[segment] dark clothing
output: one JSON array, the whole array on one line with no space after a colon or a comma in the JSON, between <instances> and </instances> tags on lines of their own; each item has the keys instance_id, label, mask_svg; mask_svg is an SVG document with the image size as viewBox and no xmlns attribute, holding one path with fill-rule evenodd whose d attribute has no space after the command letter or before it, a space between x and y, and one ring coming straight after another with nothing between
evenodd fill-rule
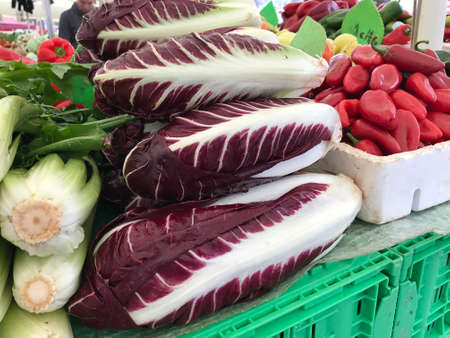
<instances>
[{"instance_id":1,"label":"dark clothing","mask_svg":"<svg viewBox=\"0 0 450 338\"><path fill-rule=\"evenodd\" d=\"M31 0L12 0L12 8L16 8L16 3L18 3L18 10L21 11L22 9L22 7L24 11L32 14L34 9L33 1Z\"/></svg>"},{"instance_id":2,"label":"dark clothing","mask_svg":"<svg viewBox=\"0 0 450 338\"><path fill-rule=\"evenodd\" d=\"M75 49L77 47L77 43L75 37L76 34L80 26L82 21L83 13L75 2L72 7L68 10L64 11L61 15L59 23L59 37L60 37L69 41Z\"/></svg>"}]
</instances>

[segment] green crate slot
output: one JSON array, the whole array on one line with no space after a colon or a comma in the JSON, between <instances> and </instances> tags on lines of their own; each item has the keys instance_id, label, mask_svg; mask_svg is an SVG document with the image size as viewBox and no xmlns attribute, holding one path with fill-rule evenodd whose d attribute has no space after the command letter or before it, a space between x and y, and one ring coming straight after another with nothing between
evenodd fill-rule
<instances>
[{"instance_id":1,"label":"green crate slot","mask_svg":"<svg viewBox=\"0 0 450 338\"><path fill-rule=\"evenodd\" d=\"M450 337L450 236L441 236L433 233L429 233L398 245L391 250L402 255L404 263L402 268L399 295L392 338L409 337L415 338L434 337Z\"/></svg>"},{"instance_id":2,"label":"green crate slot","mask_svg":"<svg viewBox=\"0 0 450 338\"><path fill-rule=\"evenodd\" d=\"M383 250L373 254L349 260L317 265L278 297L242 313L230 317L182 337L246 337L315 338L354 338L373 338L390 337L398 294L402 262L400 255L389 250Z\"/></svg>"}]
</instances>

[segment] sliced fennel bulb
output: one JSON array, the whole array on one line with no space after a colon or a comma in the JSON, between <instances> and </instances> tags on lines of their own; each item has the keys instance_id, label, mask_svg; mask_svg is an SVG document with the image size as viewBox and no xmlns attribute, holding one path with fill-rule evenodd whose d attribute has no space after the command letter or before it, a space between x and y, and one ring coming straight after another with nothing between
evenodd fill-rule
<instances>
[{"instance_id":1,"label":"sliced fennel bulb","mask_svg":"<svg viewBox=\"0 0 450 338\"><path fill-rule=\"evenodd\" d=\"M17 250L15 255L13 267L13 292L14 298L18 306L30 312L42 313L55 311L63 307L68 301L71 296L77 291L83 266L87 251L94 215L93 211L91 215L85 223L83 228L86 234L85 238L79 247L72 254L55 255L44 257L31 256L21 250Z\"/></svg>"},{"instance_id":2,"label":"sliced fennel bulb","mask_svg":"<svg viewBox=\"0 0 450 338\"><path fill-rule=\"evenodd\" d=\"M18 125L22 122L34 116L39 110L36 106L29 104L24 98L17 96L7 96L0 99L0 180L1 181L8 171L12 164L16 154L20 141L20 136L16 136L13 141L13 134Z\"/></svg>"},{"instance_id":3,"label":"sliced fennel bulb","mask_svg":"<svg viewBox=\"0 0 450 338\"><path fill-rule=\"evenodd\" d=\"M3 237L29 254L39 256L46 256L54 254L65 254L72 253L84 239L84 231L82 225L87 219L97 200L100 192L101 182L98 170L94 162L90 158L78 159L70 159L65 163L57 154L52 154L43 158L28 171L22 170L11 170L0 184L0 221L1 233ZM88 179L88 170L87 163L92 168L90 177Z\"/></svg>"},{"instance_id":4,"label":"sliced fennel bulb","mask_svg":"<svg viewBox=\"0 0 450 338\"><path fill-rule=\"evenodd\" d=\"M0 337L9 338L72 338L73 336L72 330L69 319L65 311L61 309L53 312L41 314L34 314L20 309L13 301L4 318L0 323Z\"/></svg>"}]
</instances>

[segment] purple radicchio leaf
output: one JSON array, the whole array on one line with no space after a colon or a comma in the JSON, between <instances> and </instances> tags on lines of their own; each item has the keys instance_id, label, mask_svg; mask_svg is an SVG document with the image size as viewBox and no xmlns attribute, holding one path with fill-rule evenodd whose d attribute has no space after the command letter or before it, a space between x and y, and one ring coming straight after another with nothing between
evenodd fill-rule
<instances>
[{"instance_id":1,"label":"purple radicchio leaf","mask_svg":"<svg viewBox=\"0 0 450 338\"><path fill-rule=\"evenodd\" d=\"M116 57L129 50L139 48L145 45L147 41L159 42L172 37L182 36L189 32L201 32L234 26L249 26L260 27L260 21L259 14L253 0L242 0L238 1L228 0L207 0L203 1L191 0L117 0L98 7L85 15L77 34L77 39L80 44L91 50L104 60Z\"/></svg>"},{"instance_id":2,"label":"purple radicchio leaf","mask_svg":"<svg viewBox=\"0 0 450 338\"><path fill-rule=\"evenodd\" d=\"M136 120L116 128L108 134L102 152L110 163L117 168L121 168L128 153L141 141L144 136L144 124L141 120Z\"/></svg>"},{"instance_id":3,"label":"purple radicchio leaf","mask_svg":"<svg viewBox=\"0 0 450 338\"><path fill-rule=\"evenodd\" d=\"M314 58L295 48L265 41L247 34L222 34L217 32L204 35L193 33L177 39L170 39L163 43L148 43L140 50L132 50L104 63L94 76L96 103L107 114L127 113L136 115L148 121L159 120L168 120L172 115L209 104L234 100L246 100L258 97L274 96L295 90L299 93L305 92L322 84L328 68L327 63Z\"/></svg>"},{"instance_id":4,"label":"purple radicchio leaf","mask_svg":"<svg viewBox=\"0 0 450 338\"><path fill-rule=\"evenodd\" d=\"M326 252L339 240L361 207L361 193L351 180L342 176L318 174L298 174L286 177L274 182L255 187L246 192L228 196L217 200L186 202L148 211L130 211L115 219L98 233L91 250L83 282L79 291L70 301L69 311L90 327L124 329L139 326L158 327L172 323L187 324L199 317L234 303L251 299L271 289L278 283Z\"/></svg>"},{"instance_id":5,"label":"purple radicchio leaf","mask_svg":"<svg viewBox=\"0 0 450 338\"><path fill-rule=\"evenodd\" d=\"M147 210L153 208L158 208L169 204L169 202L160 200L156 201L138 196L129 190L122 175L121 169L112 169L103 174L101 198L104 200L119 206L121 211L128 211L134 209L138 209Z\"/></svg>"},{"instance_id":6,"label":"purple radicchio leaf","mask_svg":"<svg viewBox=\"0 0 450 338\"><path fill-rule=\"evenodd\" d=\"M339 118L335 110L330 106L316 103L304 98L296 99L261 99L250 102L237 101L227 104L218 104L203 110L194 110L176 118L166 127L160 130L154 135L140 142L129 154L124 164L123 173L129 188L137 195L155 200L159 199L177 201L188 199L198 200L244 190L252 179L262 179L283 176L299 170L313 163L325 155L332 145L340 139L341 131Z\"/></svg>"}]
</instances>

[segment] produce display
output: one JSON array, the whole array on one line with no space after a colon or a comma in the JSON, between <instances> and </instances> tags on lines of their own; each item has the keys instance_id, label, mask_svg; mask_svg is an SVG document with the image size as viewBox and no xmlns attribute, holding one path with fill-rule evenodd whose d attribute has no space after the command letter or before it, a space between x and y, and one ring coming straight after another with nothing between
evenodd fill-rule
<instances>
[{"instance_id":1,"label":"produce display","mask_svg":"<svg viewBox=\"0 0 450 338\"><path fill-rule=\"evenodd\" d=\"M124 112L137 115L149 121L166 119L175 114L208 104L236 99L250 99L260 96L283 96L284 93L295 90L304 93L320 85L327 71L327 64L295 48L267 42L248 35L212 32L205 35L191 34L178 39L171 39L160 44L150 43L138 50L126 52L116 59L107 61L96 73L93 78L95 84L96 102L103 111L111 113ZM212 68L217 69L214 73L209 70Z\"/></svg>"},{"instance_id":2,"label":"produce display","mask_svg":"<svg viewBox=\"0 0 450 338\"><path fill-rule=\"evenodd\" d=\"M180 203L163 208L125 213L101 230L93 244L93 255L89 260L86 276L80 290L69 305L70 313L82 319L87 325L98 328L115 328L122 329L145 325L153 328L172 323L187 324L203 314L207 314L243 299L251 299L268 290L296 270L310 262L333 246L354 218L361 205L361 193L349 178L320 174L298 174L249 189L248 192L240 193L213 200ZM327 213L321 211L326 207ZM118 252L117 247L123 248Z\"/></svg>"},{"instance_id":3,"label":"produce display","mask_svg":"<svg viewBox=\"0 0 450 338\"><path fill-rule=\"evenodd\" d=\"M355 0L339 0L335 1L329 0L309 0L301 2L293 2L284 6L284 11L281 13L284 20L281 26L282 29L286 29L292 32L297 32L306 17L309 16L313 19L322 23L330 21L330 26L340 26L337 22L346 15L346 10L354 6L358 2Z\"/></svg>"},{"instance_id":4,"label":"produce display","mask_svg":"<svg viewBox=\"0 0 450 338\"><path fill-rule=\"evenodd\" d=\"M203 110L194 110L176 118L166 127L139 142L137 146L130 151L124 163L123 170L124 177L130 190L140 196L155 199L172 200L199 199L216 196L224 192L239 189L242 181L254 178L266 178L284 176L306 167L324 156L331 146L339 141L341 133L337 114L330 106L312 103L301 99L263 99L248 102L238 101L227 104L217 104Z\"/></svg>"},{"instance_id":5,"label":"produce display","mask_svg":"<svg viewBox=\"0 0 450 338\"><path fill-rule=\"evenodd\" d=\"M343 141L371 154L380 156L415 150L423 146L449 140L450 116L448 77L445 72L445 65L432 50L419 51L401 45L383 46L373 44L357 46L353 51L351 57L345 54L337 54L331 58L329 71L324 85L314 96L316 101L332 105L338 110L344 132Z\"/></svg>"},{"instance_id":6,"label":"produce display","mask_svg":"<svg viewBox=\"0 0 450 338\"><path fill-rule=\"evenodd\" d=\"M284 6L281 25L262 20L253 0L117 0L104 2L84 16L77 37L80 45L75 51L67 40L31 35L0 36L0 300L0 337L73 337L69 314L86 328L123 330L144 327L150 330L173 325L186 325L229 306L258 298L334 249L355 219L373 211L370 198L385 190L369 191L354 174L343 169L330 174L301 171L334 157L343 146L348 153L364 154L355 162L363 176L370 164L363 162L367 157L380 161L390 154L410 152L450 140L450 53L410 46L412 27L409 14L395 0L377 8L367 1L384 36L374 36L370 45L341 27L347 14L361 8L356 0L308 0ZM117 218L94 222L104 205L114 206ZM377 211L383 221L394 219L379 207Z\"/></svg>"},{"instance_id":7,"label":"produce display","mask_svg":"<svg viewBox=\"0 0 450 338\"><path fill-rule=\"evenodd\" d=\"M121 0L117 0L103 5L85 15L81 26L77 34L77 39L81 44L95 53L102 59L114 58L131 49L142 47L148 41L162 41L169 38L182 36L190 32L203 32L224 27L243 26L259 26L260 18L253 0L215 0L208 2L191 0L173 1Z\"/></svg>"}]
</instances>

